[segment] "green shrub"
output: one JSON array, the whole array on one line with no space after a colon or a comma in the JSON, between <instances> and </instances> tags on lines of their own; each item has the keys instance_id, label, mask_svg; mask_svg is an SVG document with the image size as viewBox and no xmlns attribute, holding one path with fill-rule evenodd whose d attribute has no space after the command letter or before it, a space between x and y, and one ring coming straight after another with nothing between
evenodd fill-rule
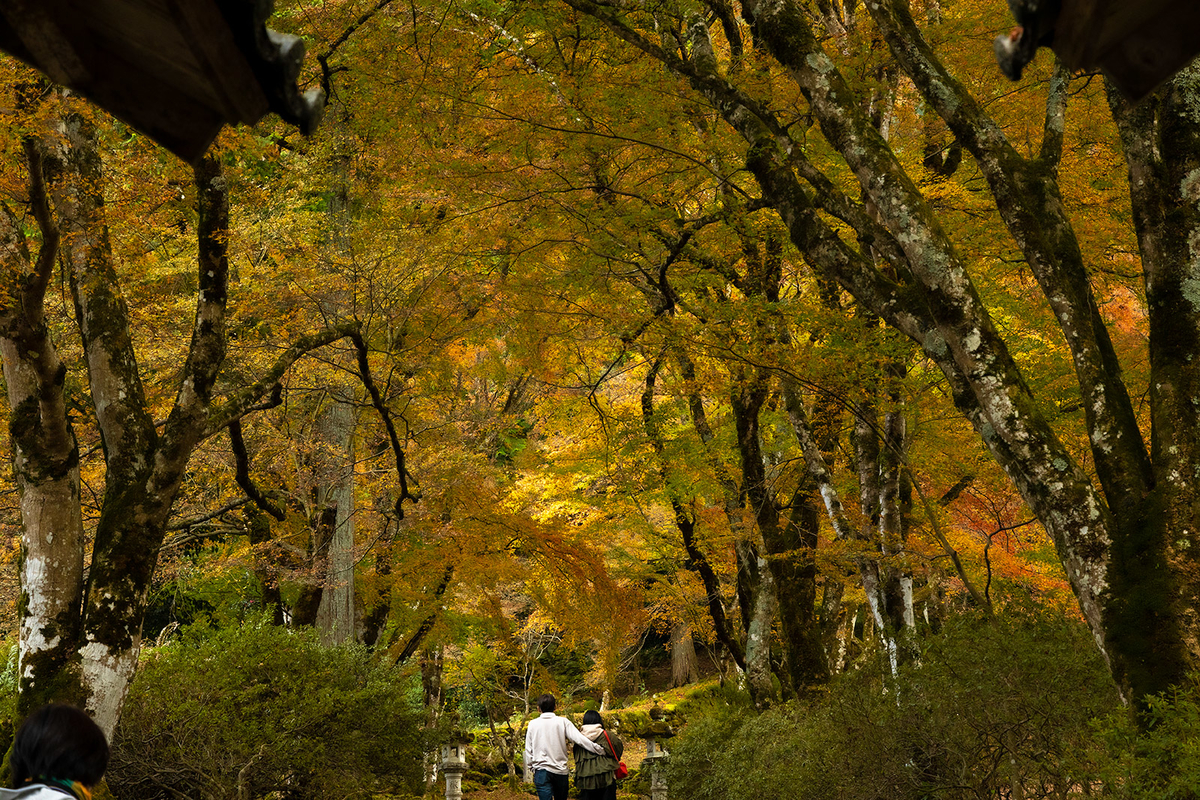
<instances>
[{"instance_id":1,"label":"green shrub","mask_svg":"<svg viewBox=\"0 0 1200 800\"><path fill-rule=\"evenodd\" d=\"M1115 800L1181 800L1200 797L1200 692L1199 675L1187 684L1147 702L1141 727L1132 714L1124 710L1113 712L1096 724L1103 746L1091 752L1081 772L1089 777L1097 787L1103 787L1103 796Z\"/></svg>"},{"instance_id":2,"label":"green shrub","mask_svg":"<svg viewBox=\"0 0 1200 800\"><path fill-rule=\"evenodd\" d=\"M131 687L116 734L108 782L116 797L149 800L183 797L211 800L239 798L239 786L249 797L318 798L366 797L374 793L419 793L423 787L422 753L426 750L421 716L406 698L406 681L397 669L379 663L364 648L321 646L312 630L296 632L263 624L249 624L216 632L192 629L181 640L148 652Z\"/></svg>"},{"instance_id":3,"label":"green shrub","mask_svg":"<svg viewBox=\"0 0 1200 800\"><path fill-rule=\"evenodd\" d=\"M1062 797L1080 790L1077 753L1094 750L1097 740L1090 721L1117 708L1117 696L1098 653L1083 625L1046 615L1021 614L993 625L981 620L959 620L924 643L919 664L903 669L898 680L865 670L836 680L826 696L806 706L791 704L758 715L746 705L714 699L706 710L697 702L681 735L672 741L668 779L673 800L878 800L924 800L928 798L1009 798L1015 786L1025 798Z\"/></svg>"}]
</instances>

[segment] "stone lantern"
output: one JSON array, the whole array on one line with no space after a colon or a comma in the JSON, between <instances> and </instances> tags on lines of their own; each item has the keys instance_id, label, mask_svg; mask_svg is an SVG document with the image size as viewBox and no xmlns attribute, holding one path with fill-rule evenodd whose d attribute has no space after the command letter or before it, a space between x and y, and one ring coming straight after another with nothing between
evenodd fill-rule
<instances>
[{"instance_id":1,"label":"stone lantern","mask_svg":"<svg viewBox=\"0 0 1200 800\"><path fill-rule=\"evenodd\" d=\"M467 746L473 737L468 734L459 732L455 734L449 742L441 746L441 760L440 767L445 776L446 786L445 796L447 800L462 800L462 777L468 767L466 756Z\"/></svg>"},{"instance_id":2,"label":"stone lantern","mask_svg":"<svg viewBox=\"0 0 1200 800\"><path fill-rule=\"evenodd\" d=\"M642 765L648 768L650 773L650 782L651 800L667 800L667 786L664 767L669 754L665 747L665 742L674 736L674 732L666 722L656 720L646 727L642 734L646 744L646 755Z\"/></svg>"}]
</instances>

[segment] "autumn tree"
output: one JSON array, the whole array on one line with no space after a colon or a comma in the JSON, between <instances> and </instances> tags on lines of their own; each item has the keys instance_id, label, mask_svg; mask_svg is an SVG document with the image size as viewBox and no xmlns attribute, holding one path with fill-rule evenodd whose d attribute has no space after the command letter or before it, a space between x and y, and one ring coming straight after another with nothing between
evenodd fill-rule
<instances>
[{"instance_id":1,"label":"autumn tree","mask_svg":"<svg viewBox=\"0 0 1200 800\"><path fill-rule=\"evenodd\" d=\"M295 341L252 381L232 385L221 382L229 275L229 191L218 157L206 158L194 171L197 212L194 251L197 288L191 341L173 375L174 399L162 409L146 390L110 235L105 178L96 122L83 110L58 103L55 92L40 116L31 116L22 141L28 193L8 200L3 208L5 291L3 349L14 466L22 498L22 586L20 714L50 699L84 703L106 729L112 730L137 660L147 593L174 503L195 447L247 413L300 357L353 331L353 325L334 326ZM47 291L59 263L69 286L79 351L87 369L87 402L102 445L104 487L94 531L85 530L81 509L80 452L68 391L68 368L61 358L63 329L47 314ZM36 224L38 249L32 254L19 210L23 204ZM31 103L29 84L22 85L22 102Z\"/></svg>"},{"instance_id":2,"label":"autumn tree","mask_svg":"<svg viewBox=\"0 0 1200 800\"><path fill-rule=\"evenodd\" d=\"M1194 231L1188 167L1197 155L1187 109L1196 92L1194 71L1185 71L1139 109L1112 101L1130 168L1133 207L1150 318L1150 448L1145 441L1109 328L1093 287L1094 257L1085 255L1061 187L1070 75L1058 68L1048 81L1040 145L1024 153L933 48L907 1L867 3L874 29L929 112L939 115L989 187L998 216L1038 283L1071 354L1091 447L1082 457L1065 444L1033 392L939 210L869 118L841 54L824 43L820 23L801 2L741 3L735 19L726 4L670 4L642 12L578 0L567 4L679 78L699 100L709 103L744 141L745 164L766 201L787 225L791 240L818 273L836 281L867 309L913 340L943 373L954 399L1056 544L1063 568L1119 683L1134 698L1178 682L1195 660L1191 479L1194 459L1183 432L1193 412L1186 400L1195 312L1189 307L1184 242ZM839 156L862 198L853 197L808 155L809 148L761 88L736 77L726 44L735 32L751 35L757 52L770 57L800 94L800 107L819 127L823 143Z\"/></svg>"}]
</instances>

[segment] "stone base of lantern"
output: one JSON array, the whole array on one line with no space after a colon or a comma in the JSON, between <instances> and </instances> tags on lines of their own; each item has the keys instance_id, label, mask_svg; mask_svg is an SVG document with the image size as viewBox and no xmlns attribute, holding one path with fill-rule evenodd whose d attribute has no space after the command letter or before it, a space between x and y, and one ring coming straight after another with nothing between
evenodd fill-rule
<instances>
[{"instance_id":1,"label":"stone base of lantern","mask_svg":"<svg viewBox=\"0 0 1200 800\"><path fill-rule=\"evenodd\" d=\"M643 768L648 768L650 773L650 794L651 800L667 800L667 784L665 774L665 767L668 754L663 750L657 748L655 753L647 755L643 762Z\"/></svg>"},{"instance_id":2,"label":"stone base of lantern","mask_svg":"<svg viewBox=\"0 0 1200 800\"><path fill-rule=\"evenodd\" d=\"M465 765L453 764L455 765L443 765L442 769L445 779L446 785L445 796L446 800L462 800L462 780L463 774L466 770Z\"/></svg>"}]
</instances>

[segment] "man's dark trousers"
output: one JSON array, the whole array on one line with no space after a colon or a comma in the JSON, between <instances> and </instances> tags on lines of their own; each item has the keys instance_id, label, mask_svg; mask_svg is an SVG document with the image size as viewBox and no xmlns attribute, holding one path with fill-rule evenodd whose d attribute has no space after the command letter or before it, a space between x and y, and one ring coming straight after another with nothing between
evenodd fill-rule
<instances>
[{"instance_id":1,"label":"man's dark trousers","mask_svg":"<svg viewBox=\"0 0 1200 800\"><path fill-rule=\"evenodd\" d=\"M569 775L558 774L544 769L539 769L534 772L533 782L540 800L566 800L569 789Z\"/></svg>"}]
</instances>

